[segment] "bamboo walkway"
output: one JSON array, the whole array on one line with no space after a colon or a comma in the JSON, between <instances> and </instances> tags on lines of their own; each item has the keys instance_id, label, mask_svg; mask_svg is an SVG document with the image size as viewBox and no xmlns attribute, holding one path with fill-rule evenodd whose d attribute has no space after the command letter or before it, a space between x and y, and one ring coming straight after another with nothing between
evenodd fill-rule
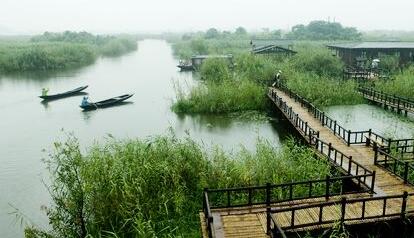
<instances>
[{"instance_id":1,"label":"bamboo walkway","mask_svg":"<svg viewBox=\"0 0 414 238\"><path fill-rule=\"evenodd\" d=\"M318 138L322 141L328 142L337 150L349 157L364 168L357 167L351 168L351 162L341 164L342 169L352 175L360 175L364 170L375 171L374 176L368 177L367 186L372 185L373 195L366 192L361 193L337 196L333 196L328 199L322 198L299 199L281 203L273 204L269 207L262 205L233 208L211 209L214 234L209 236L207 231L205 214L201 211L200 215L203 237L270 237L265 233L271 228L273 232L279 229L293 232L331 227L334 222L341 221L347 224L354 224L367 223L392 219L400 219L401 217L414 215L414 186L408 184L402 179L388 171L374 164L374 151L372 147L363 145L350 145L337 135L330 129L322 124L320 120L298 101L283 90L271 87L269 97L288 119L288 113L284 111L270 94L276 94L295 115L307 123L306 126L318 132ZM308 138L307 134L299 129L293 122L289 120L304 138ZM272 237L276 237L276 233L272 233ZM404 199L403 192L407 192Z\"/></svg>"}]
</instances>

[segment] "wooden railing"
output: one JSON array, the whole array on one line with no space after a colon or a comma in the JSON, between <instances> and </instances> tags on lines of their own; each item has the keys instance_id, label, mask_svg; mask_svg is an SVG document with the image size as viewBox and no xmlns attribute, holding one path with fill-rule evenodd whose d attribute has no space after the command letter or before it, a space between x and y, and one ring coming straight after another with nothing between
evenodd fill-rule
<instances>
[{"instance_id":1,"label":"wooden railing","mask_svg":"<svg viewBox=\"0 0 414 238\"><path fill-rule=\"evenodd\" d=\"M404 154L412 154L414 157L414 139L397 139L393 140L389 140L389 144L388 146L390 150L394 150L399 153L403 155Z\"/></svg>"},{"instance_id":2,"label":"wooden railing","mask_svg":"<svg viewBox=\"0 0 414 238\"><path fill-rule=\"evenodd\" d=\"M370 78L371 74L373 74L373 72L367 70L349 69L344 69L343 72L343 77L344 81L346 79L366 80Z\"/></svg>"},{"instance_id":3,"label":"wooden railing","mask_svg":"<svg viewBox=\"0 0 414 238\"><path fill-rule=\"evenodd\" d=\"M384 143L390 140L374 132L370 129L366 131L353 131L349 130L338 124L338 122L330 117L324 112L319 109L306 99L302 97L288 88L281 80L275 82L274 86L286 93L303 107L307 109L312 115L322 123L322 125L330 129L333 133L344 141L349 146L352 144L361 144L372 145L371 142L375 137L376 142L380 141ZM269 93L270 97L280 98L279 100L283 100L270 88Z\"/></svg>"},{"instance_id":4,"label":"wooden railing","mask_svg":"<svg viewBox=\"0 0 414 238\"><path fill-rule=\"evenodd\" d=\"M208 237L211 238L215 237L215 235L213 223L213 217L211 212L211 208L208 196L208 191L209 190L205 189L203 195L203 210L205 218L206 225L206 229Z\"/></svg>"},{"instance_id":5,"label":"wooden railing","mask_svg":"<svg viewBox=\"0 0 414 238\"><path fill-rule=\"evenodd\" d=\"M348 156L333 147L331 143L327 143L318 138L314 136L311 141L311 145L314 145L315 149L319 152L324 155L335 164L342 168L345 173L349 175L353 174L356 175L371 175L371 180L369 184L366 176L358 178L358 185L363 184L371 188L371 192L373 193L374 186L375 180L375 171L371 171L369 170L359 163L353 160L352 156Z\"/></svg>"},{"instance_id":6,"label":"wooden railing","mask_svg":"<svg viewBox=\"0 0 414 238\"><path fill-rule=\"evenodd\" d=\"M364 97L374 101L380 102L385 104L386 105L396 108L399 113L402 109L406 111L408 110L412 112L414 111L414 100L382 92L383 91L378 91L372 88L362 87L358 87L358 91L362 93Z\"/></svg>"},{"instance_id":7,"label":"wooden railing","mask_svg":"<svg viewBox=\"0 0 414 238\"><path fill-rule=\"evenodd\" d=\"M330 201L314 204L294 206L283 208L273 208L267 210L267 217L272 217L267 227L268 233L278 233L279 229L290 230L312 226L327 224L332 224L339 221L339 222L343 223L347 221L353 221L369 219L374 219L392 217L398 217L405 218L408 213L412 213L412 210L407 210L407 198L414 195L405 192L401 195L385 196L364 198L348 199L344 197L339 201ZM312 210L312 213L316 213L317 219L300 220L299 225L296 218L298 213L304 214L306 210ZM287 225L281 226L277 221L277 215L283 213L284 217L290 217L289 221ZM386 206L391 202L394 204ZM278 231L274 231L277 226ZM341 212L332 212L332 210ZM331 210L327 212L328 208Z\"/></svg>"},{"instance_id":8,"label":"wooden railing","mask_svg":"<svg viewBox=\"0 0 414 238\"><path fill-rule=\"evenodd\" d=\"M406 160L402 157L398 158L397 156L390 154L389 149L380 147L374 144L374 164L383 168L391 172L404 180L404 182L409 184L414 185L414 160L412 159Z\"/></svg>"},{"instance_id":9,"label":"wooden railing","mask_svg":"<svg viewBox=\"0 0 414 238\"><path fill-rule=\"evenodd\" d=\"M353 194L373 191L373 187L369 187L361 181L367 181L370 177L373 181L375 175L371 174L362 174L354 176L352 175L347 176L333 177L328 176L324 179L312 180L288 183L280 184L271 184L269 183L263 186L256 186L235 188L213 189L206 189L207 195L208 195L210 208L216 209L219 208L224 208L239 207L257 205L263 205L267 203L273 204L290 201L313 198L319 198L323 197L328 200L330 197L344 194ZM355 182L356 180L357 189L350 191L344 191L344 186L346 182Z\"/></svg>"},{"instance_id":10,"label":"wooden railing","mask_svg":"<svg viewBox=\"0 0 414 238\"><path fill-rule=\"evenodd\" d=\"M301 119L298 114L293 111L292 107L289 107L285 101L280 97L277 94L274 90L270 89L269 92L269 96L274 103L275 103L285 116L298 130L310 144L315 146L315 149L323 155L332 163L337 167L341 167L346 174L350 176L352 171L357 174L362 173L373 177L370 184L368 186L366 178L364 181L358 181L358 183L362 183L369 187L374 187L375 179L375 174L360 164L352 160L352 158L339 151L327 143L320 140L319 137L319 132L310 127L307 122ZM348 133L344 136L347 140L349 145L350 143L357 144L366 144L367 142L365 138L372 135L372 130L360 132L352 132L344 129L341 131ZM309 105L308 109L311 109L316 118L319 118L323 124L326 122L332 122L333 120L328 117L321 111L293 92L282 85L278 85L289 91L291 95L304 105ZM337 127L342 128L335 123L334 131ZM344 168L345 164L347 165L346 169ZM342 130L338 129L338 133ZM378 138L380 136L375 134Z\"/></svg>"}]
</instances>

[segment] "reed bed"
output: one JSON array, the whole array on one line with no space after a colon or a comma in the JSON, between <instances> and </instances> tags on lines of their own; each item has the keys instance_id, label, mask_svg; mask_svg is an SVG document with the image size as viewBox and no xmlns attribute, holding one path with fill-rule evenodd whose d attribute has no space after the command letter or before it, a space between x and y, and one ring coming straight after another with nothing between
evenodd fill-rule
<instances>
[{"instance_id":1,"label":"reed bed","mask_svg":"<svg viewBox=\"0 0 414 238\"><path fill-rule=\"evenodd\" d=\"M277 184L301 180L320 179L330 174L330 166L325 160L315 159L315 153L309 148L298 145L295 141L290 140L281 148L274 147L269 141L258 139L255 151L249 151L243 148L236 152L227 152L218 147L208 151L199 144L189 138L178 139L173 135L167 135L138 140L120 140L110 139L106 144L97 144L82 154L78 141L72 136L62 143L55 143L53 151L45 162L49 170L51 183L48 188L54 205L45 209L51 225L49 230L44 230L31 226L26 229L26 237L177 237L200 237L198 212L202 206L202 192L204 187L217 188L258 185L268 182Z\"/></svg>"}]
</instances>

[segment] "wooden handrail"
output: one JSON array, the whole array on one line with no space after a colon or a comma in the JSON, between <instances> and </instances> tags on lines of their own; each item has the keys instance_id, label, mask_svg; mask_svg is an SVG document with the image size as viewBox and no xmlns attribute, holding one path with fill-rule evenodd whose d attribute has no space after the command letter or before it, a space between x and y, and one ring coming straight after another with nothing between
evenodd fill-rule
<instances>
[{"instance_id":1,"label":"wooden handrail","mask_svg":"<svg viewBox=\"0 0 414 238\"><path fill-rule=\"evenodd\" d=\"M375 197L363 198L348 199L344 197L340 200L323 202L317 204L313 204L301 205L291 207L283 208L274 208L269 211L272 214L291 212L291 219L290 224L285 228L290 229L301 228L309 226L327 224L332 224L338 220L342 223L346 221L369 219L378 218L383 218L393 216L398 216L405 217L407 210L407 200L409 196L413 196L413 193L410 194L405 192L401 195L396 195ZM314 208L318 208L319 214L319 220L306 223L303 223L299 225L295 224L295 213L299 210L311 209ZM381 215L366 215L366 203L371 201L383 201L383 210ZM325 207L333 206L337 205L341 207L340 217L328 220L323 220L323 212ZM347 218L346 213L346 209L347 205L356 203L361 203L361 215L356 217ZM392 213L386 212L386 209L390 209L386 205L389 199L401 199L401 209L397 212ZM273 218L273 215L271 215L272 219L276 223Z\"/></svg>"},{"instance_id":2,"label":"wooden handrail","mask_svg":"<svg viewBox=\"0 0 414 238\"><path fill-rule=\"evenodd\" d=\"M213 223L213 217L211 211L211 209L208 197L208 189L204 189L204 199L203 201L205 218L206 222L207 232L208 237L211 238L215 237Z\"/></svg>"}]
</instances>

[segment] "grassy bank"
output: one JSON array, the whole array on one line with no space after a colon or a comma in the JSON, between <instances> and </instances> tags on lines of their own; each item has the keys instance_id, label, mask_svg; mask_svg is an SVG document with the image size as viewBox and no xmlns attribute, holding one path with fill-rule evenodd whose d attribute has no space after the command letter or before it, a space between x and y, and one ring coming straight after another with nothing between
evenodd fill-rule
<instances>
[{"instance_id":1,"label":"grassy bank","mask_svg":"<svg viewBox=\"0 0 414 238\"><path fill-rule=\"evenodd\" d=\"M43 35L34 37L29 41L21 41L17 42L5 41L0 41L0 73L4 73L24 71L35 71L56 70L84 66L92 63L100 56L118 56L137 49L137 45L135 40L131 38L125 38L105 36L97 36L84 32L77 33L75 32L66 32L62 33L44 33Z\"/></svg>"},{"instance_id":2,"label":"grassy bank","mask_svg":"<svg viewBox=\"0 0 414 238\"><path fill-rule=\"evenodd\" d=\"M217 147L211 151L207 151L191 139L178 139L173 136L161 136L140 140L110 141L105 144L92 146L86 153L81 153L78 142L73 136L63 143L55 143L55 148L46 161L51 177L50 193L54 205L45 209L51 225L51 230L45 231L30 227L26 228L26 237L110 237L200 237L198 212L202 205L201 195L204 187L217 188L263 184L267 182L278 183L323 178L330 173L330 166L324 161L316 159L311 149L297 145L291 140L281 148L275 148L268 141L258 140L256 150L253 152L242 149L235 153L228 153Z\"/></svg>"}]
</instances>

